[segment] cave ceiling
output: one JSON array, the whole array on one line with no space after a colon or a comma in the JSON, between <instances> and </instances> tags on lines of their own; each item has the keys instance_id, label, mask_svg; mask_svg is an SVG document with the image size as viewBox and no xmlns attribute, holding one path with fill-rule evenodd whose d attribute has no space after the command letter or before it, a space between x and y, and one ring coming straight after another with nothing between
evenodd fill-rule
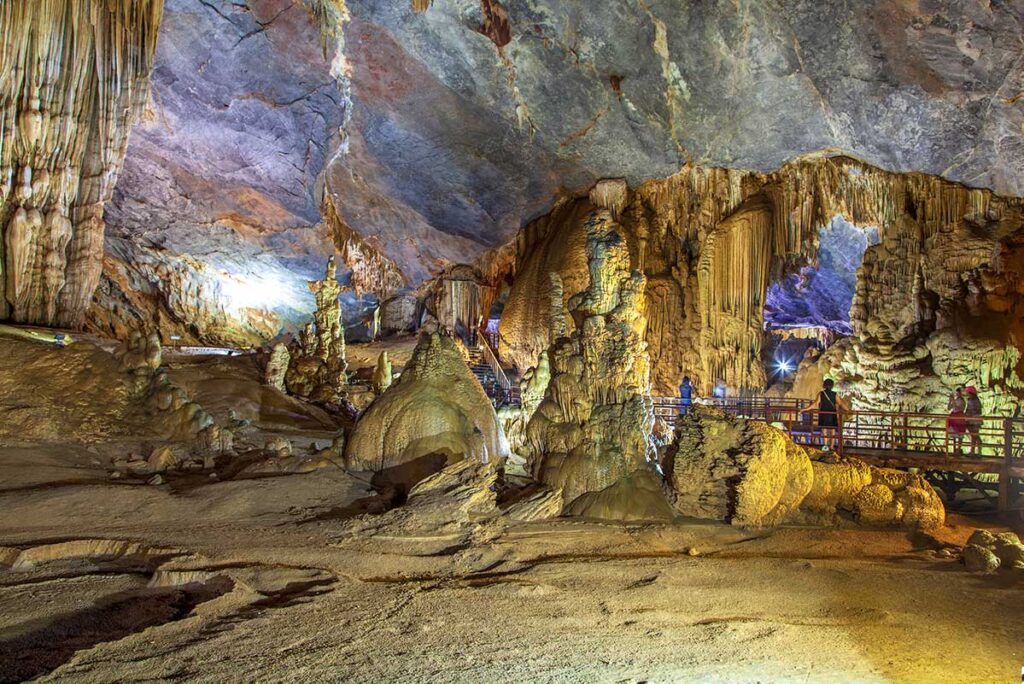
<instances>
[{"instance_id":1,"label":"cave ceiling","mask_svg":"<svg viewBox=\"0 0 1024 684\"><path fill-rule=\"evenodd\" d=\"M108 253L127 262L191 260L209 271L259 274L298 309L305 280L315 278L339 236L321 221L323 191L331 193L340 221L395 263L411 285L424 280L445 261L467 261L512 238L523 223L547 211L560 194L583 192L599 178L621 177L633 184L673 174L686 162L767 171L798 155L836 149L892 171L923 171L1005 194L1024 195L1023 2L1002 0L829 2L814 0L668 1L440 0L418 13L404 0L347 0L347 22L323 42L311 8L302 0L166 0L146 116L135 125L113 202L107 205Z\"/></svg>"}]
</instances>

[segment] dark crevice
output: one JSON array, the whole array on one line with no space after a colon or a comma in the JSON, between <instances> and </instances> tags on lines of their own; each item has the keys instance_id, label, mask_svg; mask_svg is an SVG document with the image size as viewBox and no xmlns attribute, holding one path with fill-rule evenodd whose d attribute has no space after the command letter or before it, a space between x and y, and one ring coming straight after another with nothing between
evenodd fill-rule
<instances>
[{"instance_id":1,"label":"dark crevice","mask_svg":"<svg viewBox=\"0 0 1024 684\"><path fill-rule=\"evenodd\" d=\"M37 621L30 630L21 635L0 642L0 683L23 681L36 678L51 672L72 658L76 652L89 649L103 642L116 641L149 628L183 619L198 605L228 593L235 586L229 578L219 577L205 583L172 588L147 589L113 595L87 608L51 619L45 618Z\"/></svg>"}]
</instances>

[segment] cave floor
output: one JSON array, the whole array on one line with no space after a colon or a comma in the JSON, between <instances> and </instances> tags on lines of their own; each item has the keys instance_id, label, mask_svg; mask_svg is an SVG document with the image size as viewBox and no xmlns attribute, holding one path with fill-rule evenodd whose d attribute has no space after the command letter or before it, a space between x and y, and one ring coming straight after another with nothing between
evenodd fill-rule
<instances>
[{"instance_id":1,"label":"cave floor","mask_svg":"<svg viewBox=\"0 0 1024 684\"><path fill-rule=\"evenodd\" d=\"M1024 662L1024 584L1017 574L974 576L938 550L964 541L976 521L952 516L948 527L929 535L892 531L786 528L759 532L686 519L670 524L616 524L568 520L490 525L466 542L440 537L358 538L346 524L370 491L363 479L332 468L309 474L218 481L186 478L160 486L109 478L109 458L129 447L126 435L99 435L85 443L55 440L43 429L35 443L0 437L0 682L40 677L63 681L314 681L397 682L494 681L624 682L711 681L1015 681ZM269 422L255 427L315 439L325 433L324 416L253 406L263 400L242 360L220 360L178 371L213 408L233 405L218 389L247 398L238 404ZM29 401L46 416L46 390L40 389ZM0 416L12 402L0 382ZM11 382L18 372L0 366L0 381ZM206 382L232 369L233 382ZM0 343L0 354L16 355L19 349Z\"/></svg>"}]
</instances>

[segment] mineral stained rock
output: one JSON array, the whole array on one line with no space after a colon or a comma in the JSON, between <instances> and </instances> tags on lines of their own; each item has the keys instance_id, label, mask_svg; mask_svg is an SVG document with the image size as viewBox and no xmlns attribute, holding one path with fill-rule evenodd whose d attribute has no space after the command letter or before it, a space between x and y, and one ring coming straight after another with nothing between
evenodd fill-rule
<instances>
[{"instance_id":1,"label":"mineral stained rock","mask_svg":"<svg viewBox=\"0 0 1024 684\"><path fill-rule=\"evenodd\" d=\"M738 525L760 526L777 524L790 518L812 488L811 462L803 448L795 444L781 431L764 423L733 418L715 409L697 406L678 423L674 442L667 451L664 469L675 494L675 509L684 515L722 520Z\"/></svg>"},{"instance_id":2,"label":"mineral stained rock","mask_svg":"<svg viewBox=\"0 0 1024 684\"><path fill-rule=\"evenodd\" d=\"M483 463L505 459L509 454L508 443L499 425L492 405L452 339L439 333L422 335L412 356L398 381L374 401L361 417L346 445L346 463L352 471L379 471L402 465L433 454L442 454L451 459L467 459Z\"/></svg>"},{"instance_id":3,"label":"mineral stained rock","mask_svg":"<svg viewBox=\"0 0 1024 684\"><path fill-rule=\"evenodd\" d=\"M532 470L540 482L562 490L567 507L578 515L589 515L591 502L602 517L622 518L633 517L636 510L656 510L647 500L652 494L650 488L633 488L634 496L618 490L601 499L590 497L577 505L578 498L616 486L628 488L628 477L639 483L644 477L638 473L649 472L653 413L649 398L649 367L643 335L646 323L644 303L644 277L630 268L628 247L609 210L596 210L586 219L589 286L570 300L567 307L575 326L572 334L555 340L548 351L551 378L541 401L526 428Z\"/></svg>"},{"instance_id":4,"label":"mineral stained rock","mask_svg":"<svg viewBox=\"0 0 1024 684\"><path fill-rule=\"evenodd\" d=\"M900 526L908 528L932 529L945 524L945 511L940 498L923 476L890 469L874 468L857 459L816 452L812 457L781 430L762 422L735 418L713 408L697 406L678 423L674 442L667 451L663 469L675 495L674 509L685 515L724 520L736 525L769 526L789 521L838 526L852 522L867 526Z\"/></svg>"}]
</instances>

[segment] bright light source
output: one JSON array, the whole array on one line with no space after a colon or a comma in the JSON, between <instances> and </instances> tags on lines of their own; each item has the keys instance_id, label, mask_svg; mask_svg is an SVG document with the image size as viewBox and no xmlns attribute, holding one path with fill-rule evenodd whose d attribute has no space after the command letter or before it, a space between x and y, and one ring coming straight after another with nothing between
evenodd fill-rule
<instances>
[{"instance_id":1,"label":"bright light source","mask_svg":"<svg viewBox=\"0 0 1024 684\"><path fill-rule=\"evenodd\" d=\"M784 375L791 373L794 369L791 363L788 359L778 359L775 364L777 372Z\"/></svg>"},{"instance_id":2,"label":"bright light source","mask_svg":"<svg viewBox=\"0 0 1024 684\"><path fill-rule=\"evenodd\" d=\"M286 306L301 308L301 302L296 301L289 284L272 272L237 274L222 272L218 278L219 292L228 310L233 313L238 314L247 309L270 311Z\"/></svg>"}]
</instances>

